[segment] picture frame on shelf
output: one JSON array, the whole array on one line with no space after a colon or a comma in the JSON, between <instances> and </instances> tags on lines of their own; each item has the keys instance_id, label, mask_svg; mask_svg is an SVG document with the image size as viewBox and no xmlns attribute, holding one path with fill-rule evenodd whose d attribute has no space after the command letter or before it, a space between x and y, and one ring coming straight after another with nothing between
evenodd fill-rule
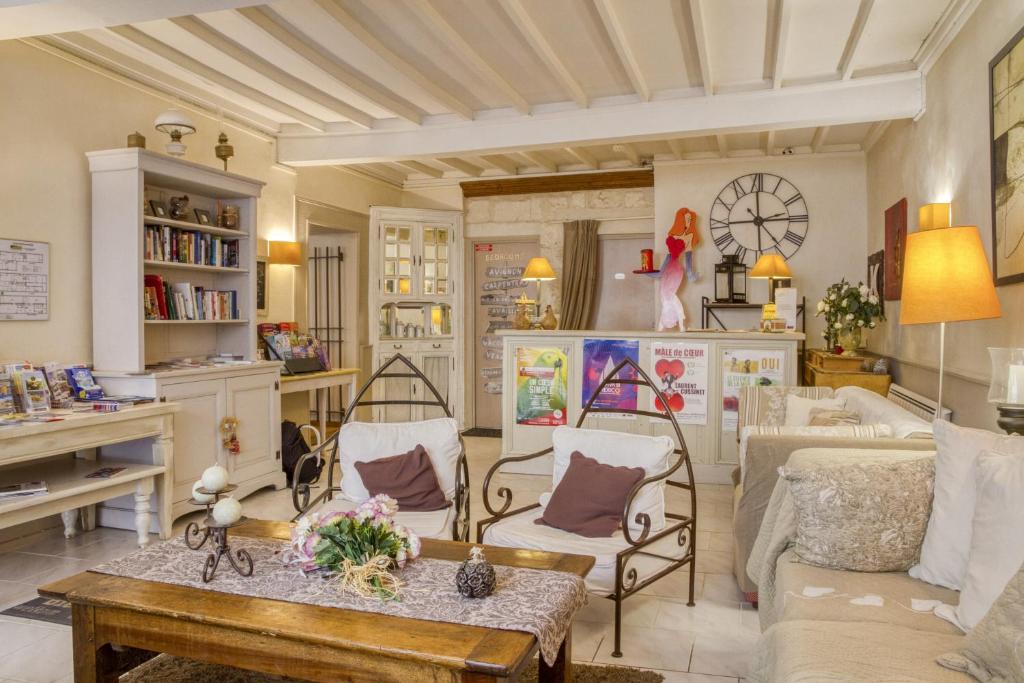
<instances>
[{"instance_id":1,"label":"picture frame on shelf","mask_svg":"<svg viewBox=\"0 0 1024 683\"><path fill-rule=\"evenodd\" d=\"M196 208L195 207L194 212L197 222L201 225L207 226L212 225L211 213L208 210Z\"/></svg>"},{"instance_id":2,"label":"picture frame on shelf","mask_svg":"<svg viewBox=\"0 0 1024 683\"><path fill-rule=\"evenodd\" d=\"M992 267L995 286L1024 282L1024 205L1019 198L1024 190L1024 178L1015 167L1024 152L1024 143L1015 132L1024 127L1024 81L1014 78L1024 60L1024 27L995 55L989 64L989 105L992 219Z\"/></svg>"},{"instance_id":3,"label":"picture frame on shelf","mask_svg":"<svg viewBox=\"0 0 1024 683\"><path fill-rule=\"evenodd\" d=\"M149 200L149 205L153 216L161 218L168 218L167 206L162 202L157 200Z\"/></svg>"},{"instance_id":4,"label":"picture frame on shelf","mask_svg":"<svg viewBox=\"0 0 1024 683\"><path fill-rule=\"evenodd\" d=\"M267 256L256 256L256 301L257 315L264 316L268 315L268 293L267 270Z\"/></svg>"}]
</instances>

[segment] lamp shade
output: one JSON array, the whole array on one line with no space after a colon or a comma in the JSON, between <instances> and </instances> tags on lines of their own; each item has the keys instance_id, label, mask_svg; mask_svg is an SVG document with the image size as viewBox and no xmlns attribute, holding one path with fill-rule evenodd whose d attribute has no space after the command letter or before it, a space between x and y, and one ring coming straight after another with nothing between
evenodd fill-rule
<instances>
[{"instance_id":1,"label":"lamp shade","mask_svg":"<svg viewBox=\"0 0 1024 683\"><path fill-rule=\"evenodd\" d=\"M1000 317L1001 310L983 245L977 228L972 226L956 226L947 228L915 232L907 237L901 297L900 324L913 324L961 321L996 318Z\"/></svg>"},{"instance_id":2,"label":"lamp shade","mask_svg":"<svg viewBox=\"0 0 1024 683\"><path fill-rule=\"evenodd\" d=\"M521 278L522 280L533 281L550 281L555 279L556 277L551 265L547 259L543 257L533 257L528 263Z\"/></svg>"},{"instance_id":3,"label":"lamp shade","mask_svg":"<svg viewBox=\"0 0 1024 683\"><path fill-rule=\"evenodd\" d=\"M196 127L192 120L180 110L172 108L161 113L154 121L154 127L160 131L169 134L176 131L182 135L192 134L196 132Z\"/></svg>"},{"instance_id":4,"label":"lamp shade","mask_svg":"<svg viewBox=\"0 0 1024 683\"><path fill-rule=\"evenodd\" d=\"M273 264L297 266L301 265L301 244L298 242L286 241L271 241L269 244L269 262Z\"/></svg>"},{"instance_id":5,"label":"lamp shade","mask_svg":"<svg viewBox=\"0 0 1024 683\"><path fill-rule=\"evenodd\" d=\"M950 203L933 203L924 205L919 208L919 226L920 230L930 230L950 227L951 224Z\"/></svg>"},{"instance_id":6,"label":"lamp shade","mask_svg":"<svg viewBox=\"0 0 1024 683\"><path fill-rule=\"evenodd\" d=\"M774 253L766 253L760 257L749 273L749 277L754 278L780 279L787 278L791 278L792 274L785 260L780 254Z\"/></svg>"}]
</instances>

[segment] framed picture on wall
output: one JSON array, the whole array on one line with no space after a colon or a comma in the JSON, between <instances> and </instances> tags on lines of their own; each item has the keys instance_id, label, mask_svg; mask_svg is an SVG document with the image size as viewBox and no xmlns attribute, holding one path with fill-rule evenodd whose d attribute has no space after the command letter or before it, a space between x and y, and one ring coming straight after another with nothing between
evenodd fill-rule
<instances>
[{"instance_id":1,"label":"framed picture on wall","mask_svg":"<svg viewBox=\"0 0 1024 683\"><path fill-rule=\"evenodd\" d=\"M884 257L885 253L884 250L880 250L868 256L867 267L867 278L866 282L873 292L879 295L879 302L882 313L884 314L885 305L884 288Z\"/></svg>"},{"instance_id":2,"label":"framed picture on wall","mask_svg":"<svg viewBox=\"0 0 1024 683\"><path fill-rule=\"evenodd\" d=\"M989 66L992 199L993 253L993 274L996 286L1024 281L1024 166L1021 162L1024 157L1024 29L1023 27L993 59Z\"/></svg>"},{"instance_id":3,"label":"framed picture on wall","mask_svg":"<svg viewBox=\"0 0 1024 683\"><path fill-rule=\"evenodd\" d=\"M264 256L256 256L256 306L258 315L266 316L268 312L268 293L267 270L267 258Z\"/></svg>"},{"instance_id":4,"label":"framed picture on wall","mask_svg":"<svg viewBox=\"0 0 1024 683\"><path fill-rule=\"evenodd\" d=\"M884 280L884 300L897 300L901 299L901 293L907 231L907 201L904 197L885 211L885 239L883 276Z\"/></svg>"}]
</instances>

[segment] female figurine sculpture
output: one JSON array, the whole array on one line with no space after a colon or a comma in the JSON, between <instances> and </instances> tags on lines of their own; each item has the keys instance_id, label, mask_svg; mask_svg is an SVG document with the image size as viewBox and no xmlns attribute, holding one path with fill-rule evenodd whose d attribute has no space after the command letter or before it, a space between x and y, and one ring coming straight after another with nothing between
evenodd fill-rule
<instances>
[{"instance_id":1,"label":"female figurine sculpture","mask_svg":"<svg viewBox=\"0 0 1024 683\"><path fill-rule=\"evenodd\" d=\"M668 253L661 268L659 288L661 297L661 308L657 331L662 331L675 327L685 332L685 311L677 293L685 275L689 281L696 281L697 275L693 267L693 250L700 242L697 226L697 214L687 208L680 208L676 213L674 224L669 231L666 241Z\"/></svg>"}]
</instances>

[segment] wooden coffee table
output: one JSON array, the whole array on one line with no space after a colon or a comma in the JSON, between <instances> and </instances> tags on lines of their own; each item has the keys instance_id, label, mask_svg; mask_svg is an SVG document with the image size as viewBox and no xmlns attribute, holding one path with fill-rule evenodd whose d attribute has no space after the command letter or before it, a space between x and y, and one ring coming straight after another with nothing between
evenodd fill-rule
<instances>
[{"instance_id":1,"label":"wooden coffee table","mask_svg":"<svg viewBox=\"0 0 1024 683\"><path fill-rule=\"evenodd\" d=\"M235 595L90 572L85 572L39 588L40 595L65 599L72 604L75 682L115 682L113 644L172 654L202 661L314 681L400 682L474 682L515 680L538 650L538 640L529 633L406 618ZM594 564L592 557L487 546L487 558L497 565L565 571L584 577ZM540 681L571 681L571 634L569 630L553 667L540 662ZM289 539L290 524L254 520L233 530L234 535ZM460 561L468 556L469 544L447 541L423 540L423 556Z\"/></svg>"}]
</instances>

